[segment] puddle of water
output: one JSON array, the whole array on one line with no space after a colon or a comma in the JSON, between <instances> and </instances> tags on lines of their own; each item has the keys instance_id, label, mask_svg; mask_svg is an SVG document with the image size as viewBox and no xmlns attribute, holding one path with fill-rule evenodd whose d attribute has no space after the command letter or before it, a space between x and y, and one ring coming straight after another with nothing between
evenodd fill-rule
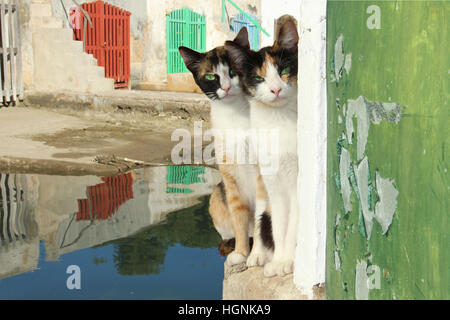
<instances>
[{"instance_id":1,"label":"puddle of water","mask_svg":"<svg viewBox=\"0 0 450 320\"><path fill-rule=\"evenodd\" d=\"M0 299L222 299L223 268L224 258L220 256L217 247L221 240L214 228L208 212L209 196L220 179L219 173L213 169L193 167L160 167L141 169L114 177L100 178L91 176L75 177L11 174L0 174ZM68 290L67 282L73 283L73 274L66 272L68 267L74 265L80 268L80 289Z\"/></svg>"}]
</instances>

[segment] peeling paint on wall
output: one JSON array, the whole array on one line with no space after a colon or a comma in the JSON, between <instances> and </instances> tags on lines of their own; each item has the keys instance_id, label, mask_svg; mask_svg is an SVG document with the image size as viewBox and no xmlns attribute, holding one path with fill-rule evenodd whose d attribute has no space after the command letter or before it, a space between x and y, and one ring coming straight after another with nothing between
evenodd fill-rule
<instances>
[{"instance_id":1,"label":"peeling paint on wall","mask_svg":"<svg viewBox=\"0 0 450 320\"><path fill-rule=\"evenodd\" d=\"M421 1L409 2L383 1L380 5L385 28L378 30L367 30L363 17L370 1L363 1L328 2L327 19L328 148L327 173L327 258L333 262L327 266L327 297L333 299L448 299L448 267L450 259L448 225L449 191L448 164L448 93L447 86L449 44L441 41L449 35L445 25L446 1ZM379 284L378 290L372 290L375 284Z\"/></svg>"},{"instance_id":2,"label":"peeling paint on wall","mask_svg":"<svg viewBox=\"0 0 450 320\"><path fill-rule=\"evenodd\" d=\"M350 72L352 61L352 55L353 54L349 53L345 55L344 53L343 46L343 35L341 34L338 38L335 44L334 59L334 72L333 77L332 79L337 82L339 82L339 81L342 77L343 70L345 70L347 74Z\"/></svg>"},{"instance_id":3,"label":"peeling paint on wall","mask_svg":"<svg viewBox=\"0 0 450 320\"><path fill-rule=\"evenodd\" d=\"M341 271L341 263L338 251L334 251L334 256L336 271Z\"/></svg>"},{"instance_id":4,"label":"peeling paint on wall","mask_svg":"<svg viewBox=\"0 0 450 320\"><path fill-rule=\"evenodd\" d=\"M367 239L370 239L372 231L373 225L373 220L374 214L369 208L369 188L368 184L369 178L369 167L368 158L366 157L355 167L355 174L358 188L360 197L359 199L364 221L365 232Z\"/></svg>"},{"instance_id":5,"label":"peeling paint on wall","mask_svg":"<svg viewBox=\"0 0 450 320\"><path fill-rule=\"evenodd\" d=\"M340 192L342 196L345 214L352 211L352 205L350 200L351 192L349 179L354 178L353 186L356 193L360 208L360 229L362 234L369 240L371 236L373 227L373 219L376 214L371 207L373 188L370 182L371 180L369 169L369 159L364 156L371 123L378 124L383 120L398 124L401 119L401 112L404 107L397 103L393 102L372 102L360 95L356 100L349 99L343 108L343 115L345 118L346 136L343 134L340 141L346 139L347 144L352 145L355 131L353 121L355 117L357 121L357 134L356 138L357 150L357 161L352 160L349 152L344 147L340 148L339 168ZM395 198L397 198L398 192L389 180L379 180L384 189L383 197L385 201L380 200L375 206L379 211L377 216L377 220L382 226L384 235L392 221L396 206ZM336 41L334 58L335 66L335 76L337 77L343 67L349 74L351 67L351 53L345 56L345 67L344 63L343 38L341 34ZM342 124L342 116L338 113L338 123ZM378 173L376 178L380 179ZM339 106L339 99L336 104ZM346 111L345 106L349 106Z\"/></svg>"},{"instance_id":6,"label":"peeling paint on wall","mask_svg":"<svg viewBox=\"0 0 450 320\"><path fill-rule=\"evenodd\" d=\"M361 160L364 154L369 133L370 123L372 122L378 125L382 120L397 123L401 120L401 112L403 107L397 103L390 103L374 102L368 101L364 96L360 96L355 100L348 100L348 108L346 118L346 130L349 144L352 144L352 139L354 131L353 124L353 117L357 117L357 156L358 160Z\"/></svg>"},{"instance_id":7,"label":"peeling paint on wall","mask_svg":"<svg viewBox=\"0 0 450 320\"><path fill-rule=\"evenodd\" d=\"M353 208L351 200L352 188L355 193L359 208L359 230L366 241L370 240L374 224L374 218L381 226L383 234L386 234L392 222L397 206L397 197L399 193L391 179L383 179L377 171L375 177L377 190L373 187L369 165L369 159L366 155L366 147L370 129L372 123L378 125L384 120L397 124L400 123L403 106L394 102L373 102L361 95L355 100L349 98L342 108L342 115L339 111L337 122L345 125L345 133L343 132L338 141L339 172L335 174L337 186L343 200L343 215L351 212ZM331 75L331 79L339 82L343 68L349 75L351 68L351 53L346 54L343 50L343 38L341 34L336 41L334 55L334 71ZM358 260L355 271L355 298L359 300L367 300L369 296L367 266L367 262L363 260ZM339 251L344 250L343 245L342 234L337 230L340 220L340 216L336 215L335 243L337 248L334 252L335 270L342 272ZM352 159L352 155L345 146L351 147L355 137L354 118L356 118L356 159ZM336 106L340 110L340 99L336 99ZM378 200L374 207L372 203L375 197L375 192ZM369 250L366 243L366 252ZM351 226L347 231L351 232Z\"/></svg>"},{"instance_id":8,"label":"peeling paint on wall","mask_svg":"<svg viewBox=\"0 0 450 320\"><path fill-rule=\"evenodd\" d=\"M397 203L398 191L395 187L392 180L386 179L381 178L380 174L377 171L376 176L376 183L377 193L380 200L376 203L375 208L375 218L380 224L382 228L383 234L386 234L392 222L393 217L395 212L397 208Z\"/></svg>"},{"instance_id":9,"label":"peeling paint on wall","mask_svg":"<svg viewBox=\"0 0 450 320\"><path fill-rule=\"evenodd\" d=\"M340 141L345 140L351 146L354 134L353 119L356 115L357 123L357 161L352 160L350 154L346 148L340 148L339 168L340 192L342 196L345 214L352 211L352 205L350 199L351 194L350 181L354 178L353 186L360 206L361 218L360 228L363 235L369 240L371 236L373 227L373 218L377 215L377 220L382 226L384 235L391 223L396 207L396 202L394 201L398 195L398 191L389 180L381 179L377 173L378 182L383 185L384 190L377 189L377 192L383 192L383 202L379 194L380 201L376 203L375 210L371 209L371 204L374 190L371 181L368 158L364 156L371 123L378 124L383 120L391 122L398 123L401 119L401 111L403 107L397 103L388 103L372 102L361 96L354 100L349 99L347 103L348 107L345 121L347 136L343 134ZM380 213L375 213L377 207Z\"/></svg>"},{"instance_id":10,"label":"peeling paint on wall","mask_svg":"<svg viewBox=\"0 0 450 320\"><path fill-rule=\"evenodd\" d=\"M369 289L367 283L368 283L367 266L367 262L363 260L357 262L355 276L355 298L358 300L368 300L369 296Z\"/></svg>"},{"instance_id":11,"label":"peeling paint on wall","mask_svg":"<svg viewBox=\"0 0 450 320\"><path fill-rule=\"evenodd\" d=\"M334 59L335 71L335 77L336 81L339 81L340 77L340 73L342 68L344 64L343 44L343 37L344 36L340 35L336 42L335 47Z\"/></svg>"},{"instance_id":12,"label":"peeling paint on wall","mask_svg":"<svg viewBox=\"0 0 450 320\"><path fill-rule=\"evenodd\" d=\"M340 165L340 186L343 200L344 204L345 213L352 211L352 205L350 199L351 189L349 179L349 170L351 165L349 152L344 148L341 150Z\"/></svg>"},{"instance_id":13,"label":"peeling paint on wall","mask_svg":"<svg viewBox=\"0 0 450 320\"><path fill-rule=\"evenodd\" d=\"M352 61L352 54L350 53L346 55L345 59L344 68L348 75L350 72Z\"/></svg>"}]
</instances>

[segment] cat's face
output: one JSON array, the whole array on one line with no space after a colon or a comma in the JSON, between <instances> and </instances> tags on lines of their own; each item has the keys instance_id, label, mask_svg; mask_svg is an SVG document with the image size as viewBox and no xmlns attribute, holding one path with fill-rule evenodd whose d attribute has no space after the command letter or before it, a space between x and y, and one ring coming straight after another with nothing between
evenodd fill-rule
<instances>
[{"instance_id":1,"label":"cat's face","mask_svg":"<svg viewBox=\"0 0 450 320\"><path fill-rule=\"evenodd\" d=\"M280 30L278 39L272 47L267 47L255 52L241 47L232 42L226 42L225 47L232 67L239 75L242 82L242 87L246 94L250 96L254 99L270 107L281 107L296 98L297 90L298 56L298 51L297 47L299 38L296 25L291 21L284 24Z\"/></svg>"},{"instance_id":2,"label":"cat's face","mask_svg":"<svg viewBox=\"0 0 450 320\"><path fill-rule=\"evenodd\" d=\"M222 100L225 102L231 102L238 96L242 95L242 90L240 84L240 79L236 72L230 66L229 58L223 46L214 49L205 53L200 53L186 47L180 47L179 51L184 61L186 66L192 73L197 84L209 99L214 100ZM244 27L233 42L239 47L249 47L248 36L247 30Z\"/></svg>"}]
</instances>

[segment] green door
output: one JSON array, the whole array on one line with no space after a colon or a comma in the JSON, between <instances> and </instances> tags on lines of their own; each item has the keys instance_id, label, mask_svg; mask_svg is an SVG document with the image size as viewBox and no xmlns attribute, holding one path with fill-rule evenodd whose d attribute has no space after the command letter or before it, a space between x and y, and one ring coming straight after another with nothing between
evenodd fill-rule
<instances>
[{"instance_id":1,"label":"green door","mask_svg":"<svg viewBox=\"0 0 450 320\"><path fill-rule=\"evenodd\" d=\"M450 63L448 26L450 6L449 1L328 1L327 28L328 141L327 218L327 261L326 288L328 299L449 299L450 282L449 195L450 185L448 169Z\"/></svg>"},{"instance_id":2,"label":"green door","mask_svg":"<svg viewBox=\"0 0 450 320\"><path fill-rule=\"evenodd\" d=\"M185 46L190 48L199 52L206 52L206 21L205 17L198 13L194 12L187 8L182 8L184 9L175 10L166 16L166 30L167 52L167 71L169 74L174 73L179 73L188 72L180 55L178 50L179 46Z\"/></svg>"}]
</instances>

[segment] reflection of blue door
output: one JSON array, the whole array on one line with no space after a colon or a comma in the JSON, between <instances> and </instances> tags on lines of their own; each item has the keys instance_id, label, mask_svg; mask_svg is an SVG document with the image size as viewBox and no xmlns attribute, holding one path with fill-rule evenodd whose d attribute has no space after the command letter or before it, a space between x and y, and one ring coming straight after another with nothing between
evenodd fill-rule
<instances>
[{"instance_id":1,"label":"reflection of blue door","mask_svg":"<svg viewBox=\"0 0 450 320\"><path fill-rule=\"evenodd\" d=\"M231 18L231 27L233 32L237 34L240 30L242 27L246 27L248 31L249 35L249 38L251 49L255 50L259 49L260 43L260 33L258 28L246 17L242 14L240 13L235 15L235 16ZM248 14L251 18L257 21L257 17L251 14Z\"/></svg>"}]
</instances>

